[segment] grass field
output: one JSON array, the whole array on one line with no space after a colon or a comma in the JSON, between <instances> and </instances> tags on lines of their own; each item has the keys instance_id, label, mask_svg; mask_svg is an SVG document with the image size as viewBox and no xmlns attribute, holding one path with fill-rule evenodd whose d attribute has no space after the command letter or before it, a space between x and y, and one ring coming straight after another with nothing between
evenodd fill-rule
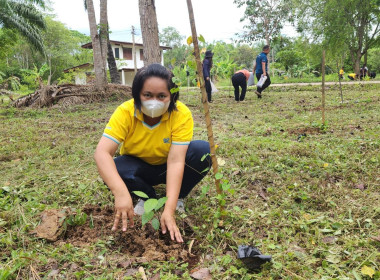
<instances>
[{"instance_id":1,"label":"grass field","mask_svg":"<svg viewBox=\"0 0 380 280\"><path fill-rule=\"evenodd\" d=\"M100 238L79 244L66 236L93 224L89 215L84 223L77 221L71 224L65 238L52 242L37 238L32 232L41 220L40 215L44 210L68 207L76 211L91 207L112 208L113 198L98 175L93 159L94 150L109 117L122 100L81 105L61 106L45 109L16 109L2 104L0 111L0 279L143 279L137 274L137 267L143 267L149 279L190 279L190 273L206 267L214 279L372 279L380 278L380 85L348 85L343 87L344 101L341 105L338 88L329 88L326 98L326 126L321 123L321 94L318 87L274 87L264 92L262 100L257 99L251 88L244 102L235 103L232 90L226 89L215 94L210 108L223 185L228 191L225 198L216 195L212 174L208 175L186 199L187 214L177 218L181 228L181 219L191 221L194 243L192 252L198 256L195 264L174 259L144 262L131 257L127 252L121 253L118 239L108 232ZM265 264L260 271L249 271L236 256L237 246L243 244L255 246L264 254L272 255L272 262ZM208 140L199 93L183 90L180 99L192 110L195 122L194 139ZM225 215L222 220L218 206L220 199L225 199ZM134 242L133 237L125 242Z\"/></svg>"}]
</instances>

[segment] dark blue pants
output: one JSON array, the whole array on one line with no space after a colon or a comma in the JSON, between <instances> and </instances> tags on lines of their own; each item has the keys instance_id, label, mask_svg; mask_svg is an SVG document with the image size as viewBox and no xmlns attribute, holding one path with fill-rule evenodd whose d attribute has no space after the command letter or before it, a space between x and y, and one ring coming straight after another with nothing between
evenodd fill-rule
<instances>
[{"instance_id":1,"label":"dark blue pants","mask_svg":"<svg viewBox=\"0 0 380 280\"><path fill-rule=\"evenodd\" d=\"M266 73L267 77L267 78L262 87L260 88L261 87L257 87L257 91L260 93L262 93L262 91L268 87L271 83L270 77L268 73ZM261 77L262 74L260 74L256 73L257 81L259 81Z\"/></svg>"},{"instance_id":2,"label":"dark blue pants","mask_svg":"<svg viewBox=\"0 0 380 280\"><path fill-rule=\"evenodd\" d=\"M206 80L205 78L205 87L207 94L208 102L211 102L212 100L212 89L210 80Z\"/></svg>"},{"instance_id":3,"label":"dark blue pants","mask_svg":"<svg viewBox=\"0 0 380 280\"><path fill-rule=\"evenodd\" d=\"M127 186L127 187L132 196L134 191L141 191L148 195L151 198L156 198L156 193L153 186L160 184L166 184L166 178L167 164L157 165L151 165L138 158L125 155L114 158L118 173L121 177ZM184 173L179 198L185 198L190 192L203 178L209 171L203 171L207 168L211 168L211 161L209 143L201 140L196 140L190 142L186 155ZM207 154L208 154L206 158L201 162L202 157Z\"/></svg>"},{"instance_id":4,"label":"dark blue pants","mask_svg":"<svg viewBox=\"0 0 380 280\"><path fill-rule=\"evenodd\" d=\"M245 97L246 93L247 85L247 81L246 77L243 73L239 72L234 74L231 79L234 89L235 101L243 101ZM240 86L242 90L241 92L241 96L239 93L239 86Z\"/></svg>"}]
</instances>

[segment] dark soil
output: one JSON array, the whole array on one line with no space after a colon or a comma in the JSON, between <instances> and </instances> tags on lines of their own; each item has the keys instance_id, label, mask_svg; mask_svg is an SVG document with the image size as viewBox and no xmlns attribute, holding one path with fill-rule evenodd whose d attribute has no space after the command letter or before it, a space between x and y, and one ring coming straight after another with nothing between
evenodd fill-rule
<instances>
[{"instance_id":1,"label":"dark soil","mask_svg":"<svg viewBox=\"0 0 380 280\"><path fill-rule=\"evenodd\" d=\"M150 224L145 225L142 229L140 217L136 215L134 228L128 228L126 232L111 230L114 219L114 211L111 207L103 208L96 206L88 206L82 211L88 215L86 223L80 226L70 226L60 237L57 242L71 243L75 246L83 247L101 240L105 241L109 249L114 250L138 262L161 261L167 261L173 258L179 261L188 262L191 266L198 261L199 257L196 254L197 249L194 243L190 254L189 251L189 243L194 237L194 232L185 220L182 224L178 224L185 243L179 243L171 240L169 234L163 234L159 231L154 230Z\"/></svg>"}]
</instances>

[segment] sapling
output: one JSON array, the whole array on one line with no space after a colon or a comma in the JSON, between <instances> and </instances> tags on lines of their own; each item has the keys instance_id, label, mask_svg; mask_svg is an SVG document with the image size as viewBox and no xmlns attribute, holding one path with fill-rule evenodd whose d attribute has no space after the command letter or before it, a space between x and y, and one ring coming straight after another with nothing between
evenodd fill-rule
<instances>
[{"instance_id":1,"label":"sapling","mask_svg":"<svg viewBox=\"0 0 380 280\"><path fill-rule=\"evenodd\" d=\"M159 210L163 207L167 200L167 197L163 197L159 199L151 198L148 197L144 192L138 191L134 191L133 193L139 197L147 199L144 204L144 212L142 216L142 226L143 226L150 221L154 229L158 230L160 226L159 218L158 220L156 213L157 214Z\"/></svg>"}]
</instances>

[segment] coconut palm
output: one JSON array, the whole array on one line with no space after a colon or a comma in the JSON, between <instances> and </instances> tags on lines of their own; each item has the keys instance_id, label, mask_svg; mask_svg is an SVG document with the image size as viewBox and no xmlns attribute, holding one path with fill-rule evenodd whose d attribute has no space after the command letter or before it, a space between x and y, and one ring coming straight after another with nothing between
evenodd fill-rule
<instances>
[{"instance_id":1,"label":"coconut palm","mask_svg":"<svg viewBox=\"0 0 380 280\"><path fill-rule=\"evenodd\" d=\"M16 30L22 35L35 47L39 50L43 52L44 49L41 36L41 30L45 29L45 22L42 14L38 8L45 8L45 0L0 0L0 27Z\"/></svg>"}]
</instances>

